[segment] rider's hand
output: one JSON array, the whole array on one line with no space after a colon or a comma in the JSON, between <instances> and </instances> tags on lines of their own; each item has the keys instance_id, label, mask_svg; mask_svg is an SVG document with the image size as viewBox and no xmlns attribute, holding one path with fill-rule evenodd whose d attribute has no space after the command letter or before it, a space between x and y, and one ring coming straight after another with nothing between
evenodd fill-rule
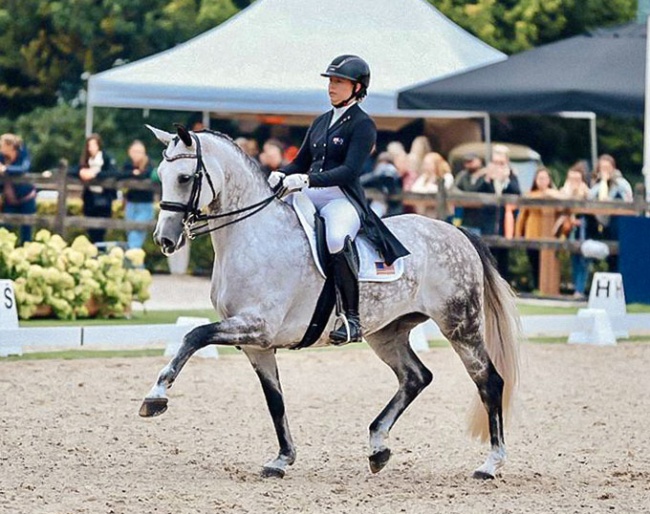
<instances>
[{"instance_id":1,"label":"rider's hand","mask_svg":"<svg viewBox=\"0 0 650 514\"><path fill-rule=\"evenodd\" d=\"M285 177L286 176L284 173L277 171L272 171L269 176L267 180L271 188L275 188Z\"/></svg>"},{"instance_id":2,"label":"rider's hand","mask_svg":"<svg viewBox=\"0 0 650 514\"><path fill-rule=\"evenodd\" d=\"M293 174L285 177L283 181L283 185L287 190L292 191L298 191L304 188L309 186L309 178L307 174Z\"/></svg>"}]
</instances>

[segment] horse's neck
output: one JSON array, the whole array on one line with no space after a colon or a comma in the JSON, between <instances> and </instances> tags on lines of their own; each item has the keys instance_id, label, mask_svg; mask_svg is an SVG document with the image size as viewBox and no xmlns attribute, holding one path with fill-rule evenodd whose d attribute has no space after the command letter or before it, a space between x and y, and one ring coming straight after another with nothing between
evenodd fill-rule
<instances>
[{"instance_id":1,"label":"horse's neck","mask_svg":"<svg viewBox=\"0 0 650 514\"><path fill-rule=\"evenodd\" d=\"M228 212L240 209L256 203L269 196L271 192L260 170L256 169L246 156L231 142L214 136L208 140L210 145L207 149L210 155L215 156L223 175L223 184L221 191L219 209L223 212ZM208 156L207 160L204 150L204 158L208 173L217 166L211 164Z\"/></svg>"},{"instance_id":2,"label":"horse's neck","mask_svg":"<svg viewBox=\"0 0 650 514\"><path fill-rule=\"evenodd\" d=\"M246 247L257 244L262 240L266 242L274 241L285 241L290 238L299 237L297 219L286 205L275 199L262 210L242 222L238 222L212 233L212 241L216 259L220 261L231 252L243 251ZM255 204L269 197L272 193L261 171L253 166L242 153L225 140L214 140L208 151L213 155L218 155L218 161L224 177L224 182L220 197L219 213L232 212ZM245 216L248 212L211 221L213 227ZM216 168L206 160L207 173Z\"/></svg>"}]
</instances>

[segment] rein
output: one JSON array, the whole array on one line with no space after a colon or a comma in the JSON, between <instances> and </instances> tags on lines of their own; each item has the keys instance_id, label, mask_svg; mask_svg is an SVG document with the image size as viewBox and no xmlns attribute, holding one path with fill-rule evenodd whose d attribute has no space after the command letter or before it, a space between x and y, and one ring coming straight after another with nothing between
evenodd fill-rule
<instances>
[{"instance_id":1,"label":"rein","mask_svg":"<svg viewBox=\"0 0 650 514\"><path fill-rule=\"evenodd\" d=\"M206 214L201 212L198 205L200 199L203 175L205 175L213 195L212 202L217 196L213 183L203 161L201 143L199 138L193 133L189 133L195 142L197 150L196 154L184 153L169 157L165 149L162 154L165 161L170 162L181 159L197 159L196 169L192 175L193 181L190 196L188 203L160 201L160 210L185 213L182 221L186 237L191 240L198 236L210 233L241 221L261 211L277 198L281 198L286 189L282 187L277 188L272 195L252 205L220 214ZM209 221L232 216L244 213L248 214L214 227L209 227Z\"/></svg>"}]
</instances>

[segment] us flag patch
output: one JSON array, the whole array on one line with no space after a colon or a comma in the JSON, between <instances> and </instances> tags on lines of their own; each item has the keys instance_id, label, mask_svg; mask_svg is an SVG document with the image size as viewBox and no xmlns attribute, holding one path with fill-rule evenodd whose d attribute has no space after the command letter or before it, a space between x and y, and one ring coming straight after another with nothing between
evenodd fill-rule
<instances>
[{"instance_id":1,"label":"us flag patch","mask_svg":"<svg viewBox=\"0 0 650 514\"><path fill-rule=\"evenodd\" d=\"M395 270L394 265L387 266L385 262L381 261L375 261L375 270L377 275L390 275L395 273Z\"/></svg>"}]
</instances>

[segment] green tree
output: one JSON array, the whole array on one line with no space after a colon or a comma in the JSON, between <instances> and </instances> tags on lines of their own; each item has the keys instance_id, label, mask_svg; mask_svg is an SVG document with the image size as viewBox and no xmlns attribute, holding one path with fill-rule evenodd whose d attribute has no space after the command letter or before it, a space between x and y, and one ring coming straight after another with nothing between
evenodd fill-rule
<instances>
[{"instance_id":1,"label":"green tree","mask_svg":"<svg viewBox=\"0 0 650 514\"><path fill-rule=\"evenodd\" d=\"M169 48L221 23L239 10L231 0L0 0L0 45L5 51L0 56L0 111L14 117L39 105L53 105L58 98L69 99L74 98L83 85L82 73L86 72L95 73Z\"/></svg>"},{"instance_id":2,"label":"green tree","mask_svg":"<svg viewBox=\"0 0 650 514\"><path fill-rule=\"evenodd\" d=\"M490 45L507 53L514 53L580 33L593 28L627 22L634 18L638 0L469 0L429 0L430 3L455 22Z\"/></svg>"}]
</instances>

